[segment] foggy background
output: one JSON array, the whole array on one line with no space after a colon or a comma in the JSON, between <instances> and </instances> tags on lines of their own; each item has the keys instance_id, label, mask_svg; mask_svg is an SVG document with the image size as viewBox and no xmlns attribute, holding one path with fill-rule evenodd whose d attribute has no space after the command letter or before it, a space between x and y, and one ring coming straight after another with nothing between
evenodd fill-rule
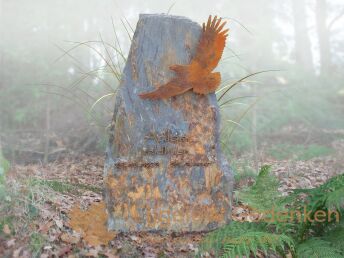
<instances>
[{"instance_id":1,"label":"foggy background","mask_svg":"<svg viewBox=\"0 0 344 258\"><path fill-rule=\"evenodd\" d=\"M167 13L185 16L200 23L205 22L210 14L227 18L230 31L226 49L218 69L222 74L224 87L250 74L262 71L275 70L251 76L235 87L222 101L222 120L222 142L227 155L232 158L247 154L258 162L263 156L272 156L281 151L288 156L288 148L307 148L313 145L315 151L333 151L333 140L343 137L344 121L344 0L219 0L215 1L195 0L184 1L84 0L38 0L34 1L14 0L0 0L0 146L7 158L14 162L47 162L60 156L92 152L103 153L106 145L106 131L111 119L114 97L120 73L129 49L131 37L140 13Z\"/></svg>"}]
</instances>

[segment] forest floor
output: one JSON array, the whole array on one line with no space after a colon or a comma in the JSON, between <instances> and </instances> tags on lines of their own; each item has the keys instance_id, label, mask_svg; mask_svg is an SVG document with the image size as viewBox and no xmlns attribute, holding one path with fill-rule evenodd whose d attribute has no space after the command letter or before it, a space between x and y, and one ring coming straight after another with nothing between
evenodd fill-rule
<instances>
[{"instance_id":1,"label":"forest floor","mask_svg":"<svg viewBox=\"0 0 344 258\"><path fill-rule=\"evenodd\" d=\"M93 246L87 243L80 234L73 231L70 227L68 213L74 205L82 205L86 207L92 204L102 201L103 171L104 158L100 156L89 156L85 155L74 158L69 158L44 165L16 165L9 171L4 189L0 190L0 194L5 195L5 203L0 203L0 257L110 257L194 257L198 244L204 237L204 233L174 234L140 233L116 234L107 246ZM260 158L259 166L265 164L271 164L275 175L279 178L281 185L279 189L284 195L294 188L311 188L322 184L329 178L344 171L344 139L331 142L332 147L335 151L329 155L305 160L284 159L280 160L267 155ZM253 159L249 156L243 156L236 161L236 189L243 187L252 183L254 179L245 172L245 166L254 167L253 162L246 162ZM233 220L241 221L248 220L253 222L256 218L247 214L247 207L239 202L234 202L232 210Z\"/></svg>"}]
</instances>

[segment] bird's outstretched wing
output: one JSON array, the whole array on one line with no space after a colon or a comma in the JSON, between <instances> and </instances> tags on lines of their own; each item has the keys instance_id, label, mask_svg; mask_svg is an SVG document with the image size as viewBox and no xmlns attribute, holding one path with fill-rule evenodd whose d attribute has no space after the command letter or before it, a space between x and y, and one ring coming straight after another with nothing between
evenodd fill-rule
<instances>
[{"instance_id":1,"label":"bird's outstretched wing","mask_svg":"<svg viewBox=\"0 0 344 258\"><path fill-rule=\"evenodd\" d=\"M191 89L192 88L185 85L180 84L177 80L174 79L167 83L161 86L157 89L153 91L146 93L139 94L139 96L143 99L149 99L153 100L160 99L166 99L183 93Z\"/></svg>"},{"instance_id":2,"label":"bird's outstretched wing","mask_svg":"<svg viewBox=\"0 0 344 258\"><path fill-rule=\"evenodd\" d=\"M213 20L211 15L209 16L207 24L203 23L203 29L196 52L189 65L174 65L169 68L176 73L176 77L169 82L161 86L157 89L151 92L139 94L142 99L166 99L183 93L189 90L193 87L190 82L197 82L206 75L211 73L213 69L217 66L221 58L225 45L228 29L224 30L223 29L226 22L222 22L222 19L215 16Z\"/></svg>"},{"instance_id":3,"label":"bird's outstretched wing","mask_svg":"<svg viewBox=\"0 0 344 258\"><path fill-rule=\"evenodd\" d=\"M217 15L212 19L211 14L208 19L207 24L203 23L203 29L195 55L191 62L190 67L192 70L192 66L199 67L205 72L211 73L215 69L219 62L221 58L225 45L226 39L228 35L228 29L222 30L227 22L222 22L222 18L217 18Z\"/></svg>"}]
</instances>

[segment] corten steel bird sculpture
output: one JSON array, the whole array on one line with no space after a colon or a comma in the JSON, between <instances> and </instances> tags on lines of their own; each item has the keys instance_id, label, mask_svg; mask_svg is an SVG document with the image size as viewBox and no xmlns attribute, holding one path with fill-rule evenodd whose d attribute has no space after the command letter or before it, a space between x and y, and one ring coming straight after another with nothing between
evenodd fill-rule
<instances>
[{"instance_id":1,"label":"corten steel bird sculpture","mask_svg":"<svg viewBox=\"0 0 344 258\"><path fill-rule=\"evenodd\" d=\"M159 99L165 99L182 94L191 89L196 93L205 95L214 92L220 84L221 80L221 76L219 72L212 73L220 61L228 34L227 35L228 29L222 30L227 22L222 22L222 18L209 16L207 24L203 23L203 30L197 47L195 56L192 59L189 65L175 65L168 67L175 72L176 76L166 84L162 85L155 90L151 92L139 94L142 99L150 99L154 100Z\"/></svg>"}]
</instances>

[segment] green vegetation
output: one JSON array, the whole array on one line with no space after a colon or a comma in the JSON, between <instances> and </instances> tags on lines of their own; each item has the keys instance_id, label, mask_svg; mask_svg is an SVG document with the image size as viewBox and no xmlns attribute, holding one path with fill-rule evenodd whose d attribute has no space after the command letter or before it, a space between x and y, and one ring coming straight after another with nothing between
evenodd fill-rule
<instances>
[{"instance_id":1,"label":"green vegetation","mask_svg":"<svg viewBox=\"0 0 344 258\"><path fill-rule=\"evenodd\" d=\"M236 162L232 162L231 166L234 174L234 178L235 182L240 182L241 180L250 179L254 179L258 176L257 175L256 171L247 164L236 164Z\"/></svg>"},{"instance_id":2,"label":"green vegetation","mask_svg":"<svg viewBox=\"0 0 344 258\"><path fill-rule=\"evenodd\" d=\"M165 1L149 1L138 4L134 1L122 1L118 7L112 1L96 2L76 0L69 3L57 1L38 1L34 6L29 2L3 1L0 34L0 53L2 64L0 75L0 140L4 154L0 153L0 236L6 224L15 235L25 235L33 252L37 255L45 240L39 233L32 233L32 221L37 219L43 205L62 193L74 195L77 199L83 189L101 193L99 187L45 179L11 180L6 179L10 166L9 159L13 165L29 152L29 162L37 161L35 153L46 153L61 148L84 153L88 144L88 150L103 153L107 142L106 127L111 119L116 92L129 49L138 14L146 10L162 12L167 10ZM221 111L221 146L232 163L235 156L243 156L248 164L232 164L236 182L255 180L255 184L238 191L236 196L241 201L258 210L274 207L276 211L301 209L306 205L314 218L316 209L335 210L343 214L343 176L335 177L322 186L312 190L306 189L295 190L289 197L282 197L277 190L279 182L269 172L269 167L263 167L259 173L251 168L253 159L256 167L267 155L278 160L304 161L332 154L336 151L329 147L333 141L343 137L344 119L343 57L344 47L340 30L343 26L341 17L342 1L287 1L257 0L248 4L243 1L220 1L221 16L228 21L227 26L235 33L230 34L221 62L217 69L221 72L222 84L217 94ZM281 223L275 222L233 223L208 235L200 250L231 257L262 253L278 253L284 256L289 251L293 257L343 257L344 224L300 222ZM194 12L194 7L200 0L192 0L187 4L175 3L168 10L171 14L185 15L195 21L202 21L214 8L212 1L202 1L202 12ZM309 134L307 139L298 140L299 128ZM270 141L270 137L280 133L283 137L277 141ZM121 248L129 253L134 251L131 244ZM276 72L254 72L277 68ZM260 146L267 151L260 157ZM145 60L145 68L150 66L149 60ZM335 166L342 161L339 154ZM128 15L128 19L120 19L124 15ZM318 134L324 131L326 138Z\"/></svg>"},{"instance_id":3,"label":"green vegetation","mask_svg":"<svg viewBox=\"0 0 344 258\"><path fill-rule=\"evenodd\" d=\"M231 156L234 153L249 153L252 147L252 138L250 134L247 130L241 130L243 129L237 127L233 132L230 138L229 135L229 129L225 128L222 132L221 137L221 141L222 145L221 146L223 150L227 156Z\"/></svg>"},{"instance_id":4,"label":"green vegetation","mask_svg":"<svg viewBox=\"0 0 344 258\"><path fill-rule=\"evenodd\" d=\"M12 234L14 232L13 225L13 218L9 216L1 216L0 219L0 235L3 235L3 231L6 224L7 225L11 231Z\"/></svg>"},{"instance_id":5,"label":"green vegetation","mask_svg":"<svg viewBox=\"0 0 344 258\"><path fill-rule=\"evenodd\" d=\"M292 239L286 235L275 234L267 232L266 228L269 226L265 223L263 223L232 222L229 226L227 226L208 234L201 245L201 253L207 251L215 254L216 257L242 257L244 256L249 257L251 253L257 255L258 251L263 253L267 256L269 252L272 252L280 254L284 254L287 248L292 248L294 244Z\"/></svg>"},{"instance_id":6,"label":"green vegetation","mask_svg":"<svg viewBox=\"0 0 344 258\"><path fill-rule=\"evenodd\" d=\"M9 161L6 160L2 154L1 149L0 150L0 193L1 191L1 185L4 184L5 176L7 172L10 168L10 164ZM1 196L1 192L0 194Z\"/></svg>"},{"instance_id":7,"label":"green vegetation","mask_svg":"<svg viewBox=\"0 0 344 258\"><path fill-rule=\"evenodd\" d=\"M63 182L55 180L32 179L30 181L30 185L35 186L46 186L57 192L63 193L80 194L80 190L87 190L99 193L101 193L102 189L98 187L89 185L79 184L73 184L65 182Z\"/></svg>"},{"instance_id":8,"label":"green vegetation","mask_svg":"<svg viewBox=\"0 0 344 258\"><path fill-rule=\"evenodd\" d=\"M10 167L10 163L2 156L1 149L0 150L0 202L2 202L6 201L7 196L6 193L6 189L5 180L6 174ZM1 204L0 206L0 234L2 234L5 225L6 225L10 227L11 230L12 228L12 217L7 215L6 213L2 214L1 211Z\"/></svg>"},{"instance_id":9,"label":"green vegetation","mask_svg":"<svg viewBox=\"0 0 344 258\"><path fill-rule=\"evenodd\" d=\"M244 188L244 189L237 192L237 197L242 201L249 204L250 207L261 210L268 210L275 206L277 200L280 196L278 190L279 183L276 177L270 175L270 166L263 166L259 172L258 176L257 176L255 184L249 187Z\"/></svg>"},{"instance_id":10,"label":"green vegetation","mask_svg":"<svg viewBox=\"0 0 344 258\"><path fill-rule=\"evenodd\" d=\"M344 257L344 224L341 218L344 213L344 174L332 178L322 185L313 189L297 189L291 195L284 197L277 193L277 180L273 175L269 174L270 168L265 166L260 171L255 184L239 193L241 200L257 210L262 212L266 208L278 211L287 211L282 218L271 217L265 214L262 220L258 222L234 222L222 228L208 234L203 241L201 245L200 253L208 252L215 253L216 257L240 257L253 255L257 256L258 252L263 253L267 256L272 253L281 255L284 258L288 252L295 258L315 258ZM291 215L291 211L303 211L304 208L308 212L301 212L295 217ZM319 217L319 214L326 214L328 217L324 219L324 216Z\"/></svg>"},{"instance_id":11,"label":"green vegetation","mask_svg":"<svg viewBox=\"0 0 344 258\"><path fill-rule=\"evenodd\" d=\"M335 151L329 147L313 144L307 146L298 144L294 144L294 145L284 143L286 144L277 144L273 146L269 149L268 154L272 157L278 160L284 160L288 159L297 160L309 160L313 158L325 156L332 154Z\"/></svg>"},{"instance_id":12,"label":"green vegetation","mask_svg":"<svg viewBox=\"0 0 344 258\"><path fill-rule=\"evenodd\" d=\"M78 145L75 141L83 142L92 135L99 144L92 144L93 150L103 151L106 144L105 129L111 118L116 93L129 50L139 12L134 3L123 4L124 9L136 11L126 18L121 18L124 12L118 8L114 19L102 15L107 7L90 3L85 6L81 0L76 0L71 5L51 4L41 1L39 7L26 4L22 10L5 5L8 14L2 20L4 37L0 43L1 54L6 64L1 74L2 91L0 97L0 130L7 156L14 160L16 148L25 149L32 147L19 145L22 132L34 132L30 140L42 142L34 151L45 152L46 131L50 129L49 135L55 135L63 141L67 139L67 149ZM217 94L221 108L223 133L221 138L227 154L238 153L246 153L256 149L270 133L277 132L289 125L302 125L310 129L315 128L339 129L344 127L343 110L343 74L338 72L342 70L343 64L341 56L344 48L330 32L325 35L317 35L309 39L306 47L298 43L293 51L287 51L286 43L292 39L279 26L296 26L293 6L289 3L257 0L249 6L253 10L260 10L262 19L252 22L252 16L245 6L238 1L233 4L221 3L224 17L228 22L226 26L237 31L230 37L218 69L222 75L222 84ZM317 38L332 38L327 51L313 50L314 54L321 55L327 52L330 56L319 60L332 60L331 69L319 75L313 67L319 67L312 58L308 58L308 62L302 64L304 49L310 49ZM150 5L158 6L164 11L169 8L156 1L142 5L142 10L151 9ZM327 3L329 15L335 17L336 3ZM194 14L190 8L190 19L201 21L205 14ZM39 9L54 11L55 15L47 19ZM314 6L307 3L301 3L301 10L309 8L315 12ZM307 36L307 30L301 35L293 35L294 41ZM279 10L289 8L291 12L282 16ZM306 15L300 15L300 19L306 22ZM173 8L171 14L180 7L176 4ZM212 7L205 2L204 10ZM27 44L22 45L24 35ZM308 154L300 159L309 159ZM79 134L80 131L88 131L84 134ZM70 136L74 141L68 141Z\"/></svg>"},{"instance_id":13,"label":"green vegetation","mask_svg":"<svg viewBox=\"0 0 344 258\"><path fill-rule=\"evenodd\" d=\"M54 180L48 180L32 178L26 179L19 179L7 178L0 186L0 238L11 240L14 235L17 241L23 241L22 245L25 245L31 252L31 257L40 257L42 248L47 242L47 236L38 232L32 232L36 227L42 223L42 213L49 211L46 204L50 204L50 208L56 209L54 205L59 197L58 193L73 195L77 200L84 191L102 192L97 186L78 184L71 184Z\"/></svg>"},{"instance_id":14,"label":"green vegetation","mask_svg":"<svg viewBox=\"0 0 344 258\"><path fill-rule=\"evenodd\" d=\"M36 232L35 232L30 235L30 240L29 245L31 252L32 250L33 257L39 257L40 253L40 252L42 248L46 242L46 240L43 235L40 234Z\"/></svg>"},{"instance_id":15,"label":"green vegetation","mask_svg":"<svg viewBox=\"0 0 344 258\"><path fill-rule=\"evenodd\" d=\"M16 181L8 180L1 184L0 185L0 235L4 235L7 239L13 235L19 236L19 234L28 234L32 232L32 227L31 223L37 218L43 202L48 200L50 196L42 189L38 189L38 187L30 187L26 184L22 184ZM34 251L37 246L38 239L36 235L32 235L32 245ZM6 226L6 231L10 230L10 234L3 232Z\"/></svg>"}]
</instances>

